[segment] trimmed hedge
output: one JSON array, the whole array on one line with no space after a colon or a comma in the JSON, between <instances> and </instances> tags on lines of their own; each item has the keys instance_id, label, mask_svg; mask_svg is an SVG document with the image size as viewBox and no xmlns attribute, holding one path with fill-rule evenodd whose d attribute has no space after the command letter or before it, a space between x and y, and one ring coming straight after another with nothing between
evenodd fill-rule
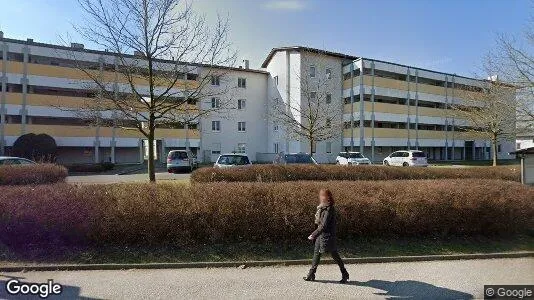
<instances>
[{"instance_id":1,"label":"trimmed hedge","mask_svg":"<svg viewBox=\"0 0 534 300\"><path fill-rule=\"evenodd\" d=\"M509 166L458 168L425 168L403 167L365 166L314 165L254 165L249 167L239 168L202 168L194 171L191 177L192 182L270 182L294 181L303 180L323 181L332 180L403 180L426 179L456 179L461 178L494 179L520 181L520 171L518 167Z\"/></svg>"},{"instance_id":2,"label":"trimmed hedge","mask_svg":"<svg viewBox=\"0 0 534 300\"><path fill-rule=\"evenodd\" d=\"M512 182L492 180L422 180L418 181L364 181L260 183L240 183L184 185L174 183L156 184L129 184L90 186L59 184L35 186L31 189L17 186L3 187L0 196L0 242L13 247L27 248L29 244L122 245L137 245L194 244L244 242L269 242L281 244L303 242L312 230L318 190L325 187L333 191L340 217L338 236L342 239L358 236L378 237L391 236L456 236L510 234L534 230L534 189Z\"/></svg>"},{"instance_id":3,"label":"trimmed hedge","mask_svg":"<svg viewBox=\"0 0 534 300\"><path fill-rule=\"evenodd\" d=\"M115 164L110 162L101 162L103 163L89 164L74 164L68 165L66 166L69 172L91 173L96 173L113 170L115 168Z\"/></svg>"},{"instance_id":4,"label":"trimmed hedge","mask_svg":"<svg viewBox=\"0 0 534 300\"><path fill-rule=\"evenodd\" d=\"M54 164L33 164L31 165L10 165L0 166L0 185L18 185L41 184L63 182L69 173L65 167Z\"/></svg>"}]
</instances>

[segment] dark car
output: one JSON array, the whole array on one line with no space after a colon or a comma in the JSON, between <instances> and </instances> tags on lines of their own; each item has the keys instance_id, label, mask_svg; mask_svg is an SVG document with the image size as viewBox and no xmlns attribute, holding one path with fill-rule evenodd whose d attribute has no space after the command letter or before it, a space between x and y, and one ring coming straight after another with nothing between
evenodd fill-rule
<instances>
[{"instance_id":1,"label":"dark car","mask_svg":"<svg viewBox=\"0 0 534 300\"><path fill-rule=\"evenodd\" d=\"M305 153L281 153L277 155L273 161L273 164L317 164L317 163L313 157L309 154Z\"/></svg>"}]
</instances>

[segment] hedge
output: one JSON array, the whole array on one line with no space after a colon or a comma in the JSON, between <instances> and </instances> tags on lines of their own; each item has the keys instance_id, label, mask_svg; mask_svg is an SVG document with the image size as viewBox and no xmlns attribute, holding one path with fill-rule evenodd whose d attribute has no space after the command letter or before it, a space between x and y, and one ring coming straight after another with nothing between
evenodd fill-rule
<instances>
[{"instance_id":1,"label":"hedge","mask_svg":"<svg viewBox=\"0 0 534 300\"><path fill-rule=\"evenodd\" d=\"M453 168L424 168L402 167L367 166L312 165L254 165L249 167L237 168L201 168L193 172L191 178L192 182L250 182L254 181L261 182L273 182L307 180L321 181L334 180L403 180L426 179L456 179L461 178L494 179L520 181L520 171L518 167L509 166L487 167Z\"/></svg>"},{"instance_id":2,"label":"hedge","mask_svg":"<svg viewBox=\"0 0 534 300\"><path fill-rule=\"evenodd\" d=\"M317 202L317 191L324 187L330 188L333 192L340 215L338 238L346 239L356 236L375 237L398 236L425 236L434 237L510 234L532 230L534 226L534 189L514 182L493 180L422 180L418 181L364 181L260 183L228 183L187 185L172 183L148 184L121 184L93 186L61 184L35 186L31 189L19 186L3 187L0 196L0 242L15 247L27 248L29 244L78 245L154 245L185 244L200 245L208 243L251 242L293 243L303 242L314 228L313 219Z\"/></svg>"},{"instance_id":3,"label":"hedge","mask_svg":"<svg viewBox=\"0 0 534 300\"><path fill-rule=\"evenodd\" d=\"M0 185L17 185L40 184L55 183L64 181L68 174L67 170L65 167L53 164L34 164L30 165L10 165L0 166Z\"/></svg>"}]
</instances>

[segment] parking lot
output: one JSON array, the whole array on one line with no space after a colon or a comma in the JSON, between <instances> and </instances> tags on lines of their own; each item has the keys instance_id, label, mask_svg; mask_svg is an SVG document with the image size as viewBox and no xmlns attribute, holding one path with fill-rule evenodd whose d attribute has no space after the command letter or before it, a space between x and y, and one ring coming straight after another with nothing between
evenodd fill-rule
<instances>
[{"instance_id":1,"label":"parking lot","mask_svg":"<svg viewBox=\"0 0 534 300\"><path fill-rule=\"evenodd\" d=\"M145 172L141 174L115 175L89 175L67 176L67 183L80 184L105 184L118 183L139 182L148 181L148 176ZM156 175L156 180L172 180L189 181L190 173L172 174L165 172L157 172Z\"/></svg>"}]
</instances>

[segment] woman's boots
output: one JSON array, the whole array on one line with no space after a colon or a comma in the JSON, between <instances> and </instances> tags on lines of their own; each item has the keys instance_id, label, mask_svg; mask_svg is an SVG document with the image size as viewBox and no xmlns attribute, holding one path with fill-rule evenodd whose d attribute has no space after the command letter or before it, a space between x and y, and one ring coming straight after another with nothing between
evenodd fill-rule
<instances>
[{"instance_id":1,"label":"woman's boots","mask_svg":"<svg viewBox=\"0 0 534 300\"><path fill-rule=\"evenodd\" d=\"M342 275L342 279L338 282L342 284L343 284L347 282L349 278L349 274L346 269L342 269L344 270L341 270Z\"/></svg>"},{"instance_id":2,"label":"woman's boots","mask_svg":"<svg viewBox=\"0 0 534 300\"><path fill-rule=\"evenodd\" d=\"M349 274L346 269L342 269L344 270L341 270L342 275L342 279L338 282L342 284L347 283L347 282L349 279ZM310 270L307 276L306 276L302 278L306 281L315 281L315 272L314 270Z\"/></svg>"},{"instance_id":3,"label":"woman's boots","mask_svg":"<svg viewBox=\"0 0 534 300\"><path fill-rule=\"evenodd\" d=\"M315 270L311 269L309 270L311 271L309 271L307 276L302 278L306 281L314 281L315 279Z\"/></svg>"}]
</instances>

